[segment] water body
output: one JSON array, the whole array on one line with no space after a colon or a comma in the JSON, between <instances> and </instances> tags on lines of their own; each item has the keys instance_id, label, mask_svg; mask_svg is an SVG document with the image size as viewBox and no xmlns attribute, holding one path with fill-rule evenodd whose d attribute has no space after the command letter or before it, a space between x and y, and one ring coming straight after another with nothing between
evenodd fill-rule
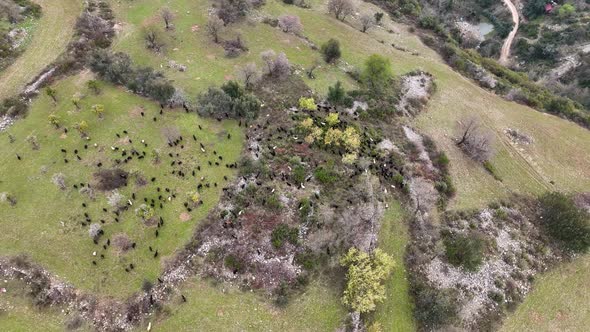
<instances>
[{"instance_id":1,"label":"water body","mask_svg":"<svg viewBox=\"0 0 590 332\"><path fill-rule=\"evenodd\" d=\"M484 37L489 33L493 31L494 27L491 23L485 22L481 22L477 24L476 27L478 29L481 36Z\"/></svg>"}]
</instances>

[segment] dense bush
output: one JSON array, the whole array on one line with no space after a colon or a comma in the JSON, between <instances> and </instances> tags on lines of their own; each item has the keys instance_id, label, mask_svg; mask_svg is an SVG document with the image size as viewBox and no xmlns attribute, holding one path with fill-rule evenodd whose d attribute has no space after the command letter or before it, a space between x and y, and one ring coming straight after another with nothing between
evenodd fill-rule
<instances>
[{"instance_id":1,"label":"dense bush","mask_svg":"<svg viewBox=\"0 0 590 332\"><path fill-rule=\"evenodd\" d=\"M562 193L555 192L546 194L540 198L541 209L540 220L545 229L550 236L558 241L567 249L576 252L585 252L590 246L590 217L587 213L576 207L572 199Z\"/></svg>"},{"instance_id":2,"label":"dense bush","mask_svg":"<svg viewBox=\"0 0 590 332\"><path fill-rule=\"evenodd\" d=\"M330 39L325 43L321 46L321 53L323 54L324 60L328 63L332 63L339 59L341 56L340 44L338 40L334 39Z\"/></svg>"},{"instance_id":3,"label":"dense bush","mask_svg":"<svg viewBox=\"0 0 590 332\"><path fill-rule=\"evenodd\" d=\"M255 96L246 92L236 81L230 81L219 88L215 87L211 87L205 92L199 95L197 99L197 111L200 115L221 118L219 117L225 116L233 118L243 118L252 119L256 117L260 109L260 103Z\"/></svg>"},{"instance_id":4,"label":"dense bush","mask_svg":"<svg viewBox=\"0 0 590 332\"><path fill-rule=\"evenodd\" d=\"M240 258L235 255L231 254L229 254L225 257L224 261L224 265L234 273L238 273L242 271L244 267L244 264Z\"/></svg>"},{"instance_id":5,"label":"dense bush","mask_svg":"<svg viewBox=\"0 0 590 332\"><path fill-rule=\"evenodd\" d=\"M423 283L418 282L413 285L411 290L413 294L415 303L414 310L414 315L417 321L428 330L434 330L455 320L456 319L458 310L456 304L456 300L451 291L442 291L431 287Z\"/></svg>"},{"instance_id":6,"label":"dense bush","mask_svg":"<svg viewBox=\"0 0 590 332\"><path fill-rule=\"evenodd\" d=\"M336 182L338 180L338 176L337 173L332 170L331 169L320 166L320 167L316 168L314 172L314 176L316 180L320 182L321 184L326 185Z\"/></svg>"},{"instance_id":7,"label":"dense bush","mask_svg":"<svg viewBox=\"0 0 590 332\"><path fill-rule=\"evenodd\" d=\"M163 104L167 102L174 94L175 90L170 81L165 78L162 73L154 71L151 67L134 67L133 63L128 55L120 52L113 54L103 50L100 50L93 53L89 62L89 67L103 79L112 83L125 86L135 93L147 97L151 98Z\"/></svg>"},{"instance_id":8,"label":"dense bush","mask_svg":"<svg viewBox=\"0 0 590 332\"><path fill-rule=\"evenodd\" d=\"M476 271L480 264L482 263L485 249L485 242L482 235L476 233L474 234L452 234L446 235L444 241L446 257L450 263L456 266L461 266L467 270L472 271Z\"/></svg>"},{"instance_id":9,"label":"dense bush","mask_svg":"<svg viewBox=\"0 0 590 332\"><path fill-rule=\"evenodd\" d=\"M294 245L298 244L298 240L299 230L296 228L292 228L285 224L280 224L271 232L271 241L272 245L276 248L281 248L286 241Z\"/></svg>"},{"instance_id":10,"label":"dense bush","mask_svg":"<svg viewBox=\"0 0 590 332\"><path fill-rule=\"evenodd\" d=\"M23 100L19 98L15 97L11 97L4 100L0 106L0 116L7 115L13 117L20 117L25 116L28 110L28 104Z\"/></svg>"}]
</instances>

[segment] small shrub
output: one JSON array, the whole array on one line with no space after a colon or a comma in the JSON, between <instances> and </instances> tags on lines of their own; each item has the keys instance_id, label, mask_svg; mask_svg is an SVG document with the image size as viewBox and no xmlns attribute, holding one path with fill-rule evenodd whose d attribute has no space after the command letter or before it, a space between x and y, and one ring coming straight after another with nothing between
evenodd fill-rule
<instances>
[{"instance_id":1,"label":"small shrub","mask_svg":"<svg viewBox=\"0 0 590 332\"><path fill-rule=\"evenodd\" d=\"M243 262L236 256L232 254L228 254L225 258L224 260L224 264L226 268L230 269L233 273L237 273L242 271L243 267Z\"/></svg>"},{"instance_id":2,"label":"small shrub","mask_svg":"<svg viewBox=\"0 0 590 332\"><path fill-rule=\"evenodd\" d=\"M497 170L489 160L487 160L483 162L483 165L487 172L488 171L494 178L495 179L499 181L502 181L502 177L499 175Z\"/></svg>"},{"instance_id":3,"label":"small shrub","mask_svg":"<svg viewBox=\"0 0 590 332\"><path fill-rule=\"evenodd\" d=\"M482 236L478 234L466 235L468 234L456 234L452 235L447 235L444 241L446 256L449 262L453 265L462 267L469 271L476 271L483 260L485 246L485 242Z\"/></svg>"},{"instance_id":4,"label":"small shrub","mask_svg":"<svg viewBox=\"0 0 590 332\"><path fill-rule=\"evenodd\" d=\"M293 181L294 182L298 185L304 182L305 181L306 173L305 167L300 164L293 167L291 177Z\"/></svg>"},{"instance_id":5,"label":"small shrub","mask_svg":"<svg viewBox=\"0 0 590 332\"><path fill-rule=\"evenodd\" d=\"M416 320L429 330L434 330L455 320L457 316L458 311L455 298L449 290L439 290L422 283L413 286L412 291L415 300L414 313Z\"/></svg>"},{"instance_id":6,"label":"small shrub","mask_svg":"<svg viewBox=\"0 0 590 332\"><path fill-rule=\"evenodd\" d=\"M301 97L299 100L299 107L304 110L313 111L317 110L317 106L313 98L309 98Z\"/></svg>"},{"instance_id":7,"label":"small shrub","mask_svg":"<svg viewBox=\"0 0 590 332\"><path fill-rule=\"evenodd\" d=\"M328 185L333 183L337 181L338 180L338 176L337 175L334 171L324 167L320 166L314 171L314 176L317 181L324 185Z\"/></svg>"},{"instance_id":8,"label":"small shrub","mask_svg":"<svg viewBox=\"0 0 590 332\"><path fill-rule=\"evenodd\" d=\"M337 81L334 86L330 86L328 90L327 100L331 103L335 105L340 105L344 103L346 98L346 93L340 81Z\"/></svg>"},{"instance_id":9,"label":"small shrub","mask_svg":"<svg viewBox=\"0 0 590 332\"><path fill-rule=\"evenodd\" d=\"M296 228L292 228L285 224L280 224L271 232L271 241L272 245L276 248L280 248L284 245L285 241L286 241L294 245L298 244L298 240L299 230Z\"/></svg>"}]
</instances>

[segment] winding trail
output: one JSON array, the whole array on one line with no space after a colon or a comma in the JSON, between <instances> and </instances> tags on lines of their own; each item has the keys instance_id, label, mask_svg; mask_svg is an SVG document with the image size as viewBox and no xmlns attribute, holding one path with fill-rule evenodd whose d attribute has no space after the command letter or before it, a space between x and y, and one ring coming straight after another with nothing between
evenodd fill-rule
<instances>
[{"instance_id":1,"label":"winding trail","mask_svg":"<svg viewBox=\"0 0 590 332\"><path fill-rule=\"evenodd\" d=\"M514 25L512 30L509 34L504 43L501 50L501 54L499 60L500 64L506 65L508 62L508 58L510 54L510 49L519 27L519 15L516 7L511 0L502 0L506 5L511 12L512 18Z\"/></svg>"},{"instance_id":2,"label":"winding trail","mask_svg":"<svg viewBox=\"0 0 590 332\"><path fill-rule=\"evenodd\" d=\"M65 49L73 34L75 22L82 9L82 2L78 0L33 0L42 7L42 16L38 22L38 26L34 32L31 42L23 53L8 67L4 71L0 72L0 100L18 94L23 88L28 83L32 80L48 65L58 58L58 57Z\"/></svg>"}]
</instances>

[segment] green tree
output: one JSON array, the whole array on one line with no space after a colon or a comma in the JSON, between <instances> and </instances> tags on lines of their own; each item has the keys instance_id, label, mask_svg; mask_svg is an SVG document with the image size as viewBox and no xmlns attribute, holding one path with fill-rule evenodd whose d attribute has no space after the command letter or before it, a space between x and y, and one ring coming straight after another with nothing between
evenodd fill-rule
<instances>
[{"instance_id":1,"label":"green tree","mask_svg":"<svg viewBox=\"0 0 590 332\"><path fill-rule=\"evenodd\" d=\"M98 117L102 119L104 115L105 111L104 105L100 104L96 104L92 106L92 112L96 114Z\"/></svg>"},{"instance_id":2,"label":"green tree","mask_svg":"<svg viewBox=\"0 0 590 332\"><path fill-rule=\"evenodd\" d=\"M366 60L364 69L361 75L361 80L367 89L375 93L380 94L388 87L393 74L390 61L386 58L377 54L373 54Z\"/></svg>"},{"instance_id":3,"label":"green tree","mask_svg":"<svg viewBox=\"0 0 590 332\"><path fill-rule=\"evenodd\" d=\"M82 121L76 124L75 126L77 130L78 130L80 134L86 136L88 131L89 127L88 123L86 121L82 120Z\"/></svg>"},{"instance_id":4,"label":"green tree","mask_svg":"<svg viewBox=\"0 0 590 332\"><path fill-rule=\"evenodd\" d=\"M346 93L340 81L337 81L334 86L330 86L328 91L327 100L331 103L335 105L339 105L343 103L345 99L346 95Z\"/></svg>"},{"instance_id":5,"label":"green tree","mask_svg":"<svg viewBox=\"0 0 590 332\"><path fill-rule=\"evenodd\" d=\"M86 84L89 90L90 89L96 95L100 94L101 91L98 82L95 80L89 80Z\"/></svg>"},{"instance_id":6,"label":"green tree","mask_svg":"<svg viewBox=\"0 0 590 332\"><path fill-rule=\"evenodd\" d=\"M57 91L54 89L50 87L47 87L45 91L47 96L51 97L55 104L56 101L57 103Z\"/></svg>"},{"instance_id":7,"label":"green tree","mask_svg":"<svg viewBox=\"0 0 590 332\"><path fill-rule=\"evenodd\" d=\"M558 9L558 13L559 17L564 18L565 18L569 17L573 15L576 9L572 4L568 3L567 3L563 5Z\"/></svg>"},{"instance_id":8,"label":"green tree","mask_svg":"<svg viewBox=\"0 0 590 332\"><path fill-rule=\"evenodd\" d=\"M340 264L348 269L346 276L347 281L342 299L343 303L355 311L362 313L366 313L374 310L377 303L382 302L386 297L383 283L391 272L394 266L394 262L392 258L380 249L376 249L373 253L369 254L353 247L340 259Z\"/></svg>"},{"instance_id":9,"label":"green tree","mask_svg":"<svg viewBox=\"0 0 590 332\"><path fill-rule=\"evenodd\" d=\"M72 103L76 108L78 111L80 108L80 98L78 97L73 97L71 100Z\"/></svg>"},{"instance_id":10,"label":"green tree","mask_svg":"<svg viewBox=\"0 0 590 332\"><path fill-rule=\"evenodd\" d=\"M51 124L57 128L59 128L59 127L61 123L61 118L55 114L54 115L53 113L48 116L48 120L50 123Z\"/></svg>"},{"instance_id":11,"label":"green tree","mask_svg":"<svg viewBox=\"0 0 590 332\"><path fill-rule=\"evenodd\" d=\"M540 198L541 210L540 220L549 235L560 242L565 248L577 252L586 252L590 246L590 217L586 212L576 207L572 199L562 193L554 192L546 194Z\"/></svg>"},{"instance_id":12,"label":"green tree","mask_svg":"<svg viewBox=\"0 0 590 332\"><path fill-rule=\"evenodd\" d=\"M335 39L329 39L328 41L321 46L321 53L323 54L324 60L328 63L333 63L341 57L341 53L339 41Z\"/></svg>"}]
</instances>

